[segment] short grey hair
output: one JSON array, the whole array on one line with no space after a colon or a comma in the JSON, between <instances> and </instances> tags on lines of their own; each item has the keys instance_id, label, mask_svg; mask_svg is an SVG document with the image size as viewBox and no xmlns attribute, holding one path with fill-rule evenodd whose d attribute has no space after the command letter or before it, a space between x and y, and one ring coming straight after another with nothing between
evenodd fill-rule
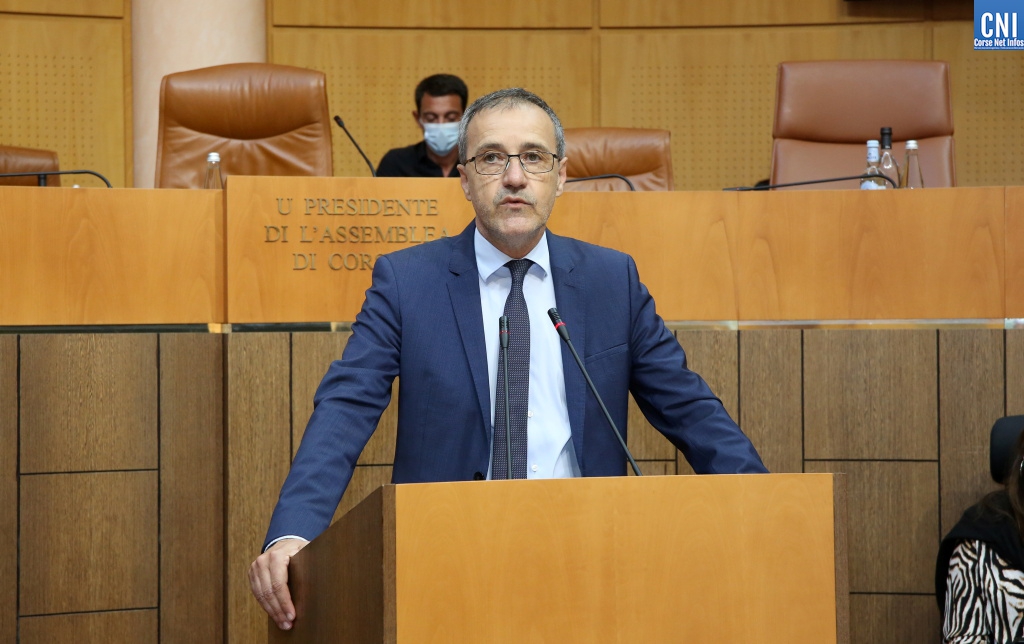
<instances>
[{"instance_id":1,"label":"short grey hair","mask_svg":"<svg viewBox=\"0 0 1024 644\"><path fill-rule=\"evenodd\" d=\"M468 127L473 118L480 112L495 108L512 109L524 104L531 104L540 108L547 114L553 123L556 142L556 153L559 160L565 156L565 145L564 132L561 122L554 111L545 101L535 94L522 88L508 88L493 92L477 99L466 109L460 122L458 140L459 162L466 163L468 147L467 134Z\"/></svg>"}]
</instances>

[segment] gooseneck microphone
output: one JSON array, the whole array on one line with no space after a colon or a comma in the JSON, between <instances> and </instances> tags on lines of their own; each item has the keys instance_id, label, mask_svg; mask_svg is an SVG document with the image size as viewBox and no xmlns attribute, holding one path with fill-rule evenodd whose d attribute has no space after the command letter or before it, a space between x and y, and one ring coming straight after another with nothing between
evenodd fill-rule
<instances>
[{"instance_id":1,"label":"gooseneck microphone","mask_svg":"<svg viewBox=\"0 0 1024 644\"><path fill-rule=\"evenodd\" d=\"M604 179L620 179L626 183L630 191L636 191L634 184L625 176L618 174L602 174L600 175L571 178L567 179L565 183L571 183L595 180Z\"/></svg>"},{"instance_id":2,"label":"gooseneck microphone","mask_svg":"<svg viewBox=\"0 0 1024 644\"><path fill-rule=\"evenodd\" d=\"M106 187L111 188L113 186L107 178L95 171L89 170L67 170L63 171L45 171L23 172L0 173L0 178L31 177L36 177L38 186L43 187L47 187L47 177L51 176L72 175L91 175L97 177L105 183Z\"/></svg>"},{"instance_id":3,"label":"gooseneck microphone","mask_svg":"<svg viewBox=\"0 0 1024 644\"><path fill-rule=\"evenodd\" d=\"M507 479L512 480L512 475L511 438L510 421L509 391L508 374L508 347L509 343L508 322L507 316L503 315L499 317L499 334L502 357L504 381L504 404L506 437Z\"/></svg>"},{"instance_id":4,"label":"gooseneck microphone","mask_svg":"<svg viewBox=\"0 0 1024 644\"><path fill-rule=\"evenodd\" d=\"M373 177L377 177L374 167L346 127L340 116L334 115L334 120L340 128L344 131L368 166Z\"/></svg>"},{"instance_id":5,"label":"gooseneck microphone","mask_svg":"<svg viewBox=\"0 0 1024 644\"><path fill-rule=\"evenodd\" d=\"M556 330L561 338L567 345L597 401L621 446L636 476L642 476L641 472L616 425L589 375L583 363L575 349L569 337L569 333L556 308L548 309L548 314Z\"/></svg>"},{"instance_id":6,"label":"gooseneck microphone","mask_svg":"<svg viewBox=\"0 0 1024 644\"><path fill-rule=\"evenodd\" d=\"M757 186L743 186L724 188L723 191L756 191L767 190L778 188L829 183L843 181L860 179L881 178L891 183L894 189L900 187L891 178L881 173L876 175L866 173L858 175L820 179L777 184L769 184Z\"/></svg>"}]
</instances>

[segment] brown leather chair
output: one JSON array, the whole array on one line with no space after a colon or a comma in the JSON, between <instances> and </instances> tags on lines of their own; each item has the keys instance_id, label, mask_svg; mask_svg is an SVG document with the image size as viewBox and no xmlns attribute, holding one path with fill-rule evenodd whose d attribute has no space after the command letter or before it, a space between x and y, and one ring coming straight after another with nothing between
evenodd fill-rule
<instances>
[{"instance_id":1,"label":"brown leather chair","mask_svg":"<svg viewBox=\"0 0 1024 644\"><path fill-rule=\"evenodd\" d=\"M59 171L58 157L56 152L46 150L0 145L0 174L7 173ZM39 185L37 176L29 176L25 177L0 177L0 185L35 186ZM60 186L60 176L47 176L46 181L46 186Z\"/></svg>"},{"instance_id":2,"label":"brown leather chair","mask_svg":"<svg viewBox=\"0 0 1024 644\"><path fill-rule=\"evenodd\" d=\"M620 128L607 127L603 128L570 128L565 130L566 154L568 161L567 174L569 178L587 177L608 174L618 174L627 177L634 185L637 191L671 191L673 187L673 177L669 131L656 129ZM620 179L600 179L565 184L568 191L629 191L628 185Z\"/></svg>"},{"instance_id":3,"label":"brown leather chair","mask_svg":"<svg viewBox=\"0 0 1024 644\"><path fill-rule=\"evenodd\" d=\"M913 139L919 142L919 156L926 188L955 186L953 123L948 64L940 61L892 60L838 60L779 63L773 139L771 183L784 183L860 174L866 166L866 140L879 139L881 127L892 127L893 149L902 167L904 156L904 141ZM804 186L808 189L857 188L860 182L847 182Z\"/></svg>"},{"instance_id":4,"label":"brown leather chair","mask_svg":"<svg viewBox=\"0 0 1024 644\"><path fill-rule=\"evenodd\" d=\"M275 64L243 63L217 66L167 75L162 79L155 183L157 188L202 188L205 177L205 165L208 152L219 152L224 175L332 176L333 172L331 130L324 73L317 71Z\"/></svg>"}]
</instances>

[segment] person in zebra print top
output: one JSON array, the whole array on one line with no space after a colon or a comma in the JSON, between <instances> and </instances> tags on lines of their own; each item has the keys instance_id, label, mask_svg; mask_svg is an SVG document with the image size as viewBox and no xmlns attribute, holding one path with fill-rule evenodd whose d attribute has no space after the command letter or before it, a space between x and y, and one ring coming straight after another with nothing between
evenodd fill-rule
<instances>
[{"instance_id":1,"label":"person in zebra print top","mask_svg":"<svg viewBox=\"0 0 1024 644\"><path fill-rule=\"evenodd\" d=\"M1004 488L989 494L965 512L959 521L941 543L936 565L936 596L943 619L943 643L948 644L1000 644L1024 641L1024 544L1021 537L1024 531L1024 434L1016 442L1011 468Z\"/></svg>"}]
</instances>

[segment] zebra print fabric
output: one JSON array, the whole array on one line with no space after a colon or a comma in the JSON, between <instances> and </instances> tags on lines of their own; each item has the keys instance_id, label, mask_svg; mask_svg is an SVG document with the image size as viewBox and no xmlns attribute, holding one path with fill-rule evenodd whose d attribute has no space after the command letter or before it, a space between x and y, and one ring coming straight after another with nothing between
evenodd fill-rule
<instances>
[{"instance_id":1,"label":"zebra print fabric","mask_svg":"<svg viewBox=\"0 0 1024 644\"><path fill-rule=\"evenodd\" d=\"M965 540L958 544L950 558L944 616L943 639L944 644L1001 644L1024 641L1024 571L1014 569L983 541Z\"/></svg>"}]
</instances>

